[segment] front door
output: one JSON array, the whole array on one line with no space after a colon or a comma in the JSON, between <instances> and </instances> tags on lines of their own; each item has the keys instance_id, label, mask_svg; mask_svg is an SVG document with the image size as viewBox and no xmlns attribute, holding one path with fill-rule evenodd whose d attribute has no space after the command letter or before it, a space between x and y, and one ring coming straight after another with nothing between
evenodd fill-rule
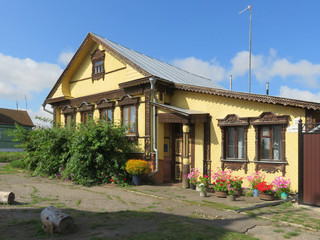
<instances>
[{"instance_id":1,"label":"front door","mask_svg":"<svg viewBox=\"0 0 320 240\"><path fill-rule=\"evenodd\" d=\"M171 170L172 168L171 176L172 180L178 181L181 182L182 180L182 169L183 151L183 147L182 128L182 124L181 124L176 123L172 124L172 135L173 139L172 144L173 144L172 149L173 149L172 154L172 161Z\"/></svg>"},{"instance_id":2,"label":"front door","mask_svg":"<svg viewBox=\"0 0 320 240\"><path fill-rule=\"evenodd\" d=\"M175 139L175 144L174 161L174 180L177 181L181 182L182 180L182 162L183 152L182 145L183 147L182 137L178 137L176 138Z\"/></svg>"}]
</instances>

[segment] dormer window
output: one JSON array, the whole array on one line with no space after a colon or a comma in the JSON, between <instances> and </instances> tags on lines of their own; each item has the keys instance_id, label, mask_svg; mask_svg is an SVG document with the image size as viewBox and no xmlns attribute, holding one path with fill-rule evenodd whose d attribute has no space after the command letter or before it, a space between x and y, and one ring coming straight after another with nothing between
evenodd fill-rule
<instances>
[{"instance_id":1,"label":"dormer window","mask_svg":"<svg viewBox=\"0 0 320 240\"><path fill-rule=\"evenodd\" d=\"M102 51L98 49L97 48L91 56L92 66L92 81L97 80L101 78L105 79L104 78L105 72L104 65L105 54L103 49Z\"/></svg>"}]
</instances>

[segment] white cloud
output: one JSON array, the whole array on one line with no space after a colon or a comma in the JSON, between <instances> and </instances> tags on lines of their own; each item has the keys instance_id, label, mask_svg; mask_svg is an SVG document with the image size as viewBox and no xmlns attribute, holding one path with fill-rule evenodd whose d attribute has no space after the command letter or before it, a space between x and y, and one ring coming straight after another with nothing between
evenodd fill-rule
<instances>
[{"instance_id":1,"label":"white cloud","mask_svg":"<svg viewBox=\"0 0 320 240\"><path fill-rule=\"evenodd\" d=\"M62 52L59 56L58 62L64 65L65 67L68 64L74 55L74 52L70 51L68 52Z\"/></svg>"},{"instance_id":2,"label":"white cloud","mask_svg":"<svg viewBox=\"0 0 320 240\"><path fill-rule=\"evenodd\" d=\"M43 107L41 106L38 111L34 112L33 110L29 109L28 111L29 115L32 120L34 125L39 126L47 127L51 127L51 124L49 122L45 122L35 118L38 117L43 118L51 120L53 119L53 115L43 110ZM53 112L51 105L46 105L46 109L51 112Z\"/></svg>"},{"instance_id":3,"label":"white cloud","mask_svg":"<svg viewBox=\"0 0 320 240\"><path fill-rule=\"evenodd\" d=\"M293 77L296 82L300 83L309 87L319 87L317 80L320 76L320 64L313 64L306 60L302 60L295 62L291 62L286 58L281 58L277 57L276 51L271 48L268 56L260 55L252 55L252 73L258 81L262 82L271 81L275 77L280 77L284 79L289 77ZM245 75L248 70L248 56L249 56L247 51L243 51L238 53L231 61L232 67L228 72L234 76L234 78Z\"/></svg>"},{"instance_id":4,"label":"white cloud","mask_svg":"<svg viewBox=\"0 0 320 240\"><path fill-rule=\"evenodd\" d=\"M224 79L226 73L224 68L220 66L220 64L214 59L209 62L203 61L203 60L192 57L187 57L189 58L181 59L177 59L173 61L174 65L191 73L211 79L215 81L220 81Z\"/></svg>"},{"instance_id":5,"label":"white cloud","mask_svg":"<svg viewBox=\"0 0 320 240\"><path fill-rule=\"evenodd\" d=\"M296 88L292 89L287 86L281 86L280 91L280 95L281 97L292 98L307 101L316 102L320 102L320 92L319 92L315 94L310 92L311 91L304 90L300 90Z\"/></svg>"},{"instance_id":6,"label":"white cloud","mask_svg":"<svg viewBox=\"0 0 320 240\"><path fill-rule=\"evenodd\" d=\"M26 95L29 95L33 92L40 92L47 88L51 88L57 80L63 70L56 64L52 64L43 62L37 62L33 60L28 58L24 59L16 58L9 56L4 55L0 53L0 94L1 98L6 99L14 100L18 98L22 98Z\"/></svg>"}]
</instances>

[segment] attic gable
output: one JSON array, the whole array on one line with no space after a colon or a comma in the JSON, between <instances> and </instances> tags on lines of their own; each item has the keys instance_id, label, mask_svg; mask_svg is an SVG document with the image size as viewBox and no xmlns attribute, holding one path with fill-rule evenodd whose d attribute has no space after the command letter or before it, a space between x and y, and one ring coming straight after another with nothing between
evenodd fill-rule
<instances>
[{"instance_id":1,"label":"attic gable","mask_svg":"<svg viewBox=\"0 0 320 240\"><path fill-rule=\"evenodd\" d=\"M112 90L119 89L119 84L125 82L146 77L127 63L120 55L115 53L114 51L97 41L89 34L80 47L51 91L47 98L46 103L53 103L55 100L60 101L64 99L68 99ZM96 70L97 74L94 74Z\"/></svg>"}]
</instances>

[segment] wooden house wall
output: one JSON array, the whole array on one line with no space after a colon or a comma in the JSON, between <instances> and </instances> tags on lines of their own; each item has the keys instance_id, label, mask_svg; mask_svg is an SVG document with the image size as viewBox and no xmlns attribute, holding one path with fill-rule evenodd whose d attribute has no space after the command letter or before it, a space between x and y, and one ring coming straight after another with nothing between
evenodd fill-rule
<instances>
[{"instance_id":1,"label":"wooden house wall","mask_svg":"<svg viewBox=\"0 0 320 240\"><path fill-rule=\"evenodd\" d=\"M249 101L216 96L205 94L182 91L175 91L171 99L171 104L181 108L187 108L192 110L196 110L208 113L212 116L211 125L211 161L212 159L211 169L214 170L221 166L221 132L217 119L223 119L229 114L236 114L240 117L257 117L264 112L272 112L278 115L290 115L288 127L293 125L293 119L301 117L304 122L305 120L305 110L301 108L288 107L286 106L261 103ZM286 156L288 164L286 167L286 177L291 179L293 189L297 190L298 184L298 132L286 132ZM255 132L253 126L250 124L248 131L248 141L247 145L248 153L248 159L251 163L248 166L248 172L246 175L243 169L234 173L244 177L251 173L255 172L255 164L253 163L255 155ZM195 163L197 168L202 169L203 163L203 147L202 143L203 135L203 128L200 123L196 125L195 156ZM266 180L270 182L277 176L282 175L281 171L273 174L266 174L267 176Z\"/></svg>"}]
</instances>

